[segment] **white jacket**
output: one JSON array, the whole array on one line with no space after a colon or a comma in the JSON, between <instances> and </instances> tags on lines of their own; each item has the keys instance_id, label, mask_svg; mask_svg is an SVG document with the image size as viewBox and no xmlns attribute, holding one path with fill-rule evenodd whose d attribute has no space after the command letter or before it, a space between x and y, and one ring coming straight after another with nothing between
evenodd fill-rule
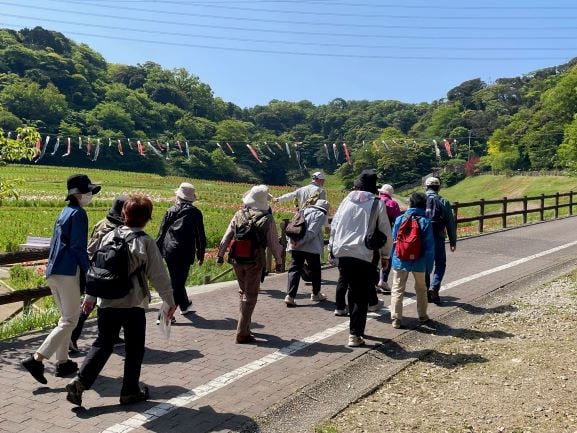
<instances>
[{"instance_id":1,"label":"white jacket","mask_svg":"<svg viewBox=\"0 0 577 433\"><path fill-rule=\"evenodd\" d=\"M368 227L371 210L375 197L378 201L377 213L378 217L377 222L379 230L387 236L386 244L380 249L380 257L389 259L392 248L392 241L391 226L387 214L386 207L375 194L363 191L352 191L340 204L332 220L329 244L329 249L336 258L351 257L369 262L373 261L373 251L368 249L364 243L365 235L375 229Z\"/></svg>"}]
</instances>

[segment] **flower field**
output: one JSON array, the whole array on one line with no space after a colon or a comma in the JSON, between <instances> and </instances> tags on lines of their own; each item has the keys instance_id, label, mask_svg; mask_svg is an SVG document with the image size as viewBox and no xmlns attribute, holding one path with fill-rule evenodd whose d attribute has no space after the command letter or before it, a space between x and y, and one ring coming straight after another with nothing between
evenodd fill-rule
<instances>
[{"instance_id":1,"label":"flower field","mask_svg":"<svg viewBox=\"0 0 577 433\"><path fill-rule=\"evenodd\" d=\"M19 200L6 200L0 203L0 252L16 250L19 243L24 243L27 235L50 237L54 221L65 204L66 180L69 175L80 172L87 174L93 182L102 185L102 189L86 209L88 214L90 227L106 215L113 200L118 194L143 193L152 198L154 205L153 218L146 228L147 233L155 238L164 213L168 207L174 203L174 191L182 181L190 182L196 187L198 200L195 204L203 213L209 248L214 249L218 244L234 212L240 207L243 194L251 188L253 184L232 183L175 177L164 177L153 174L40 166L13 165L0 168L3 178L19 179L18 191L20 196ZM291 203L286 202L273 206L277 222L292 215L293 208ZM329 199L332 203L339 204L345 192L331 188L329 179L327 183ZM269 189L274 196L293 190L291 186L277 187L273 186Z\"/></svg>"}]
</instances>

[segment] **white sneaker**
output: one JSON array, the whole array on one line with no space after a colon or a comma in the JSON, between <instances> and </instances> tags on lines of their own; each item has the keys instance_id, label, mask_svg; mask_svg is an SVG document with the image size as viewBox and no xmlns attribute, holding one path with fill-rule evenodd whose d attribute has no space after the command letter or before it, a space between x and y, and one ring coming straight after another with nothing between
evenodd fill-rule
<instances>
[{"instance_id":1,"label":"white sneaker","mask_svg":"<svg viewBox=\"0 0 577 433\"><path fill-rule=\"evenodd\" d=\"M296 307L297 305L294 298L288 295L286 295L284 301L288 308L289 307Z\"/></svg>"},{"instance_id":2,"label":"white sneaker","mask_svg":"<svg viewBox=\"0 0 577 433\"><path fill-rule=\"evenodd\" d=\"M380 310L383 306L384 305L384 301L382 300L378 300L377 304L368 306L368 312L376 312Z\"/></svg>"},{"instance_id":3,"label":"white sneaker","mask_svg":"<svg viewBox=\"0 0 577 433\"><path fill-rule=\"evenodd\" d=\"M401 326L401 321L398 319L393 319L392 322L392 327L396 329L401 329L402 325Z\"/></svg>"},{"instance_id":4,"label":"white sneaker","mask_svg":"<svg viewBox=\"0 0 577 433\"><path fill-rule=\"evenodd\" d=\"M181 316L182 315L186 315L194 312L191 305L190 305L185 309L180 311Z\"/></svg>"},{"instance_id":5,"label":"white sneaker","mask_svg":"<svg viewBox=\"0 0 577 433\"><path fill-rule=\"evenodd\" d=\"M390 294L391 290L391 289L387 282L381 281L375 286L376 288L378 293L386 294Z\"/></svg>"},{"instance_id":6,"label":"white sneaker","mask_svg":"<svg viewBox=\"0 0 577 433\"><path fill-rule=\"evenodd\" d=\"M341 310L337 309L334 310L334 315L337 316L346 316L348 315L348 311L346 308Z\"/></svg>"},{"instance_id":7,"label":"white sneaker","mask_svg":"<svg viewBox=\"0 0 577 433\"><path fill-rule=\"evenodd\" d=\"M310 300L311 299L313 301L320 301L328 299L326 298L328 297L324 294L319 292L319 293L315 295L316 294L311 294Z\"/></svg>"},{"instance_id":8,"label":"white sneaker","mask_svg":"<svg viewBox=\"0 0 577 433\"><path fill-rule=\"evenodd\" d=\"M349 347L358 347L364 345L365 342L363 338L358 336L353 335L349 335L348 344Z\"/></svg>"}]
</instances>

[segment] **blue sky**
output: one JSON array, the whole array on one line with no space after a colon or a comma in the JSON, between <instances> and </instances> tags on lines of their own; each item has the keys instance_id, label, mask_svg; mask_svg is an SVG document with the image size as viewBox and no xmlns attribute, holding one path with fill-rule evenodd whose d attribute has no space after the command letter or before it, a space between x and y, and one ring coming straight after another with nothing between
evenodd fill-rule
<instances>
[{"instance_id":1,"label":"blue sky","mask_svg":"<svg viewBox=\"0 0 577 433\"><path fill-rule=\"evenodd\" d=\"M243 107L266 104L273 99L293 101L308 100L316 104L324 104L338 97L350 100L393 99L411 103L428 102L445 97L448 90L467 80L479 77L487 83L499 78L523 75L535 70L564 63L577 55L577 5L569 1L551 0L547 2L530 0L469 2L436 0L130 0L0 0L0 27L17 29L39 25L62 33L79 43L86 43L105 57L109 62L135 65L150 60L168 68L183 67L209 85L217 96Z\"/></svg>"}]
</instances>

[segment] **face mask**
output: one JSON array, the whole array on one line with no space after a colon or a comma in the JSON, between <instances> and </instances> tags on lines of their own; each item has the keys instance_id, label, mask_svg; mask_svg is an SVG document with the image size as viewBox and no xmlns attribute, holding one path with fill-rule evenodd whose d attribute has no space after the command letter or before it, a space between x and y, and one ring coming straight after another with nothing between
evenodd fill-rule
<instances>
[{"instance_id":1,"label":"face mask","mask_svg":"<svg viewBox=\"0 0 577 433\"><path fill-rule=\"evenodd\" d=\"M93 197L91 192L90 192L86 194L82 194L79 200L79 204L82 208L83 207L87 205L91 202Z\"/></svg>"}]
</instances>

